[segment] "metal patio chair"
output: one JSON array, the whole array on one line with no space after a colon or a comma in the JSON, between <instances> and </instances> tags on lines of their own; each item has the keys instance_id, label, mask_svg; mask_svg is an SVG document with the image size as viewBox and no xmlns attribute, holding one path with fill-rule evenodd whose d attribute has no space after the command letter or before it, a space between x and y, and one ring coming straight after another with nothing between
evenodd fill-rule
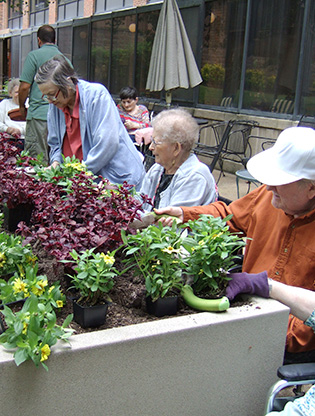
<instances>
[{"instance_id":1,"label":"metal patio chair","mask_svg":"<svg viewBox=\"0 0 315 416\"><path fill-rule=\"evenodd\" d=\"M245 168L235 172L236 178L237 198L241 197L240 196L239 187L239 180L243 180L247 182L248 186L246 194L250 191L251 184L253 184L257 187L261 185L261 183L254 178L248 171L246 168ZM261 140L261 146L262 150L265 150L270 147L274 145L275 141L271 139L260 136L254 135L250 135L248 139L250 148L251 148L250 141L251 138L255 138Z\"/></svg>"},{"instance_id":2,"label":"metal patio chair","mask_svg":"<svg viewBox=\"0 0 315 416\"><path fill-rule=\"evenodd\" d=\"M212 173L213 169L214 171L215 166L219 159L229 135L233 125L233 121L223 121L215 123L209 123L204 125L200 128L198 141L193 151L197 156L203 156L212 159L210 164L208 166ZM207 130L210 130L210 135L214 136L214 144L212 145L208 144L207 139Z\"/></svg>"}]
</instances>

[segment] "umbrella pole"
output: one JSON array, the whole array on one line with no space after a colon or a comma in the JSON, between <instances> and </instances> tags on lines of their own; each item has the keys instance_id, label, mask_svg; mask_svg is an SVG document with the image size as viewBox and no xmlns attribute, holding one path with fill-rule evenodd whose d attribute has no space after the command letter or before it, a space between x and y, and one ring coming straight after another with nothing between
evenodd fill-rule
<instances>
[{"instance_id":1,"label":"umbrella pole","mask_svg":"<svg viewBox=\"0 0 315 416\"><path fill-rule=\"evenodd\" d=\"M172 99L172 92L170 91L166 91L165 94L165 98L167 107L170 107Z\"/></svg>"}]
</instances>

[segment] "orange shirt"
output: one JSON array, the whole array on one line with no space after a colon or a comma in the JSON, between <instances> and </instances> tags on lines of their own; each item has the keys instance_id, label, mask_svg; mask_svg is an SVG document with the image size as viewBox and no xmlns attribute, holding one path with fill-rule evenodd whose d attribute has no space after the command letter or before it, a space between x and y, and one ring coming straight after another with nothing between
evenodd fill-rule
<instances>
[{"instance_id":1,"label":"orange shirt","mask_svg":"<svg viewBox=\"0 0 315 416\"><path fill-rule=\"evenodd\" d=\"M63 113L64 112L66 124L66 132L64 137L63 144L62 152L65 157L71 157L74 155L78 160L82 161L83 159L82 144L80 128L79 113L79 105L80 99L79 95L78 86L76 86L76 95L75 104L71 115L70 111L68 107L62 109Z\"/></svg>"},{"instance_id":2,"label":"orange shirt","mask_svg":"<svg viewBox=\"0 0 315 416\"><path fill-rule=\"evenodd\" d=\"M283 210L274 208L271 203L272 197L272 192L267 191L266 186L261 186L242 198L233 202L228 206L221 202L217 202L209 205L197 207L182 207L184 214L184 223L190 219L195 219L201 214L210 214L214 216L223 218L232 213L233 217L229 223L231 232L240 232L251 239L247 241L243 265L243 271L250 273L256 273L267 270L269 278L294 286L315 290L315 210L298 218L285 214ZM315 335L313 329L304 325L302 321L290 315L287 337L287 352L296 352L315 350Z\"/></svg>"}]
</instances>

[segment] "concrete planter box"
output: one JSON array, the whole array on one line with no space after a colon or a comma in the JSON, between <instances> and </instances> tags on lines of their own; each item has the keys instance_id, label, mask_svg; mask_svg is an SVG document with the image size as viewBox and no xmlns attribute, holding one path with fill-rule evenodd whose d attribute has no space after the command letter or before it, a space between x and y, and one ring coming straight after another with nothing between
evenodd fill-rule
<instances>
[{"instance_id":1,"label":"concrete planter box","mask_svg":"<svg viewBox=\"0 0 315 416\"><path fill-rule=\"evenodd\" d=\"M282 362L288 316L288 309L276 301L254 298L251 305L232 308L222 313L201 313L180 317L169 318L152 322L72 336L72 348L62 346L55 348L48 362L49 373L42 368L37 369L29 361L16 368L11 355L0 348L0 392L1 414L32 416L36 415L117 416L172 415L241 416L262 415L268 388L276 379L276 369Z\"/></svg>"}]
</instances>

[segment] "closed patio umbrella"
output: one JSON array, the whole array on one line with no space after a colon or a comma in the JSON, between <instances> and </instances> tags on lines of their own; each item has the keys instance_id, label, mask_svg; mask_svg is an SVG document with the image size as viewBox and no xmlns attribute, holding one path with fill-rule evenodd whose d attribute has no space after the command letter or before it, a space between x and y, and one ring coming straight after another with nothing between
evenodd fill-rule
<instances>
[{"instance_id":1,"label":"closed patio umbrella","mask_svg":"<svg viewBox=\"0 0 315 416\"><path fill-rule=\"evenodd\" d=\"M176 0L164 0L159 17L151 55L150 63L147 81L146 85L146 89L152 91L160 91L165 88L166 94L166 100L169 106L171 99L171 90L178 88L190 88L194 87L203 81L196 63L183 21Z\"/></svg>"}]
</instances>

